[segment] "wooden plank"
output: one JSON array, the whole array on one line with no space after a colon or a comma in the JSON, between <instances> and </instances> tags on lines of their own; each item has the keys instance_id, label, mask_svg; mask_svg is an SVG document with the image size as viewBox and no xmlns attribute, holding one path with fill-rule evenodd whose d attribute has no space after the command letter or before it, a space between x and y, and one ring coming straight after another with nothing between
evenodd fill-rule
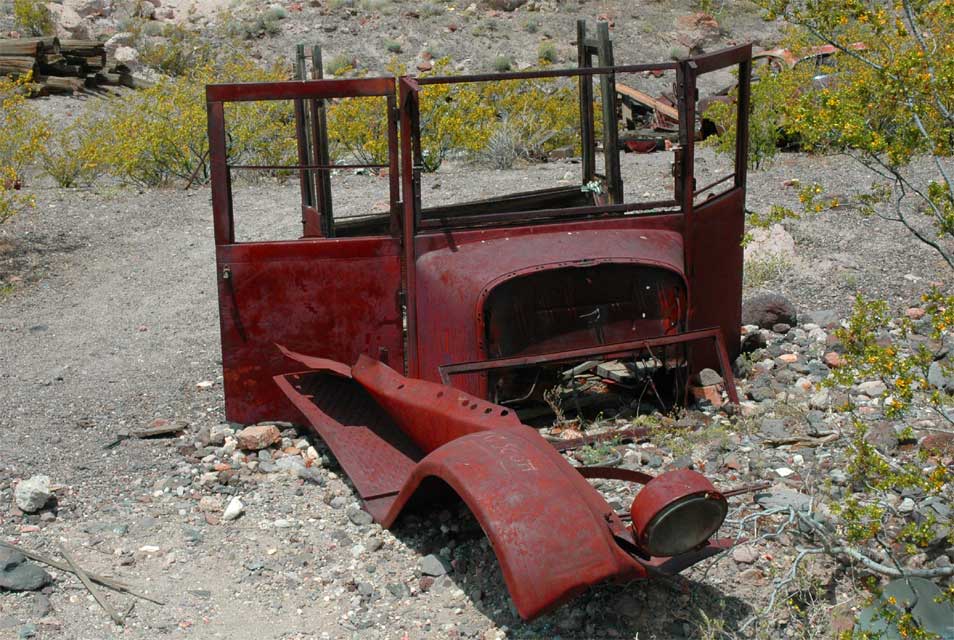
<instances>
[{"instance_id":1,"label":"wooden plank","mask_svg":"<svg viewBox=\"0 0 954 640\"><path fill-rule=\"evenodd\" d=\"M653 97L637 89L619 83L615 83L615 89L618 94L628 97L658 111L664 115L678 122L679 116L677 108Z\"/></svg>"}]
</instances>

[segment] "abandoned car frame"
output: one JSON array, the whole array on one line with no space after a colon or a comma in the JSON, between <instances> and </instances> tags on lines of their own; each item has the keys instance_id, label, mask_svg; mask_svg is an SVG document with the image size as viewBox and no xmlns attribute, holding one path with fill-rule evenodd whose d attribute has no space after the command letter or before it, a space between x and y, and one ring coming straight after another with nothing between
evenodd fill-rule
<instances>
[{"instance_id":1,"label":"abandoned car frame","mask_svg":"<svg viewBox=\"0 0 954 640\"><path fill-rule=\"evenodd\" d=\"M726 496L700 474L683 469L657 476L610 468L575 469L534 429L522 424L515 409L500 404L524 393L530 371L612 358L635 359L661 354L683 377L710 365L722 369L733 400L730 363L739 347L750 45L672 63L615 65L605 23L591 39L582 23L578 26L578 68L453 77L330 79L208 86L207 91L214 223L227 418L242 423L281 420L309 424L331 449L377 522L390 527L407 506L453 492L463 499L490 538L518 612L525 618L536 617L597 582L675 572L725 547L725 541L711 539L726 514ZM430 85L554 78L577 79L581 120L581 184L438 207L422 207L420 96ZM225 103L256 100L294 100L298 134L303 233L296 241L236 242L231 197L231 171L246 168L228 164ZM671 199L625 203L620 166L616 74L662 71L674 73L679 125ZM391 196L388 212L347 218L333 216L329 176L332 170L359 166L331 164L324 124L325 101L378 96L387 110L389 159L386 168ZM693 176L698 75L729 67L739 69L738 142L733 172L699 188ZM629 514L615 513L585 477L613 478L643 484ZM602 111L602 141L596 141L595 105ZM601 148L603 172L597 174L597 150ZM599 82L601 102L594 100L594 81Z\"/></svg>"}]
</instances>

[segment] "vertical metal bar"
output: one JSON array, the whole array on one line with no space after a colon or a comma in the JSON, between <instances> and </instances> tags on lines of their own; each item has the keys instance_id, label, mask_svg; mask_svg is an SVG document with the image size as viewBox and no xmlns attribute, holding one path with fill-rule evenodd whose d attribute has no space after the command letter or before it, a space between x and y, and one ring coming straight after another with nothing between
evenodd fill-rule
<instances>
[{"instance_id":1,"label":"vertical metal bar","mask_svg":"<svg viewBox=\"0 0 954 640\"><path fill-rule=\"evenodd\" d=\"M686 274L691 278L694 271L692 256L693 194L695 186L694 169L695 108L696 104L695 77L695 66L692 60L681 60L677 69L677 90L679 114L679 135L680 147L679 154L680 164L675 168L679 173L679 182L677 186L680 190L677 198L681 203L684 219L684 253Z\"/></svg>"},{"instance_id":2,"label":"vertical metal bar","mask_svg":"<svg viewBox=\"0 0 954 640\"><path fill-rule=\"evenodd\" d=\"M751 88L751 71L752 65L751 58L748 58L738 65L739 78L737 103L736 144L735 175L735 187L744 187L746 182L749 145L749 116Z\"/></svg>"},{"instance_id":3,"label":"vertical metal bar","mask_svg":"<svg viewBox=\"0 0 954 640\"><path fill-rule=\"evenodd\" d=\"M321 220L321 229L326 238L335 236L331 182L331 173L326 170L315 171L314 187L316 195L317 206ZM327 124L326 103L324 99L311 100L311 112L313 132L313 146L316 164L331 165L327 131ZM323 79L323 66L321 48L315 44L312 49L312 80L318 80Z\"/></svg>"},{"instance_id":4,"label":"vertical metal bar","mask_svg":"<svg viewBox=\"0 0 954 640\"><path fill-rule=\"evenodd\" d=\"M390 208L392 227L397 218L400 205L400 172L398 138L398 113L396 97L392 95L387 97L388 137L389 189Z\"/></svg>"},{"instance_id":5,"label":"vertical metal bar","mask_svg":"<svg viewBox=\"0 0 954 640\"><path fill-rule=\"evenodd\" d=\"M417 290L416 285L416 253L414 244L415 222L417 217L416 194L416 186L414 174L414 145L412 140L417 134L417 122L413 115L418 87L412 78L402 77L399 82L399 104L401 132L400 145L403 214L402 225L402 239L403 245L407 342L405 351L406 375L413 377L418 376L418 367L416 307Z\"/></svg>"},{"instance_id":6,"label":"vertical metal bar","mask_svg":"<svg viewBox=\"0 0 954 640\"><path fill-rule=\"evenodd\" d=\"M617 103L615 88L615 73L601 75L600 81L601 85L603 120L603 138L605 171L611 203L618 204L623 202L622 182L620 172L619 148L618 139ZM609 35L609 26L607 22L599 22L597 26L599 66L604 67L612 67L615 63Z\"/></svg>"},{"instance_id":7,"label":"vertical metal bar","mask_svg":"<svg viewBox=\"0 0 954 640\"><path fill-rule=\"evenodd\" d=\"M227 158L224 111L224 102L212 102L207 104L208 132L209 142L214 233L216 245L230 244L234 243L234 225L231 194L230 176L227 164Z\"/></svg>"},{"instance_id":8,"label":"vertical metal bar","mask_svg":"<svg viewBox=\"0 0 954 640\"><path fill-rule=\"evenodd\" d=\"M313 208L315 204L311 174L309 170L299 169L303 236L307 237L316 235L319 231ZM312 165L308 134L308 120L303 101L299 99L294 101L294 107L299 165ZM297 44L294 71L295 79L299 81L305 80L305 59L304 44Z\"/></svg>"},{"instance_id":9,"label":"vertical metal bar","mask_svg":"<svg viewBox=\"0 0 954 640\"><path fill-rule=\"evenodd\" d=\"M578 77L580 112L581 140L581 156L582 184L586 184L595 180L595 144L593 104L593 90L592 77L582 75ZM588 68L592 66L591 59L586 46L586 20L577 20L577 60L578 68Z\"/></svg>"}]
</instances>

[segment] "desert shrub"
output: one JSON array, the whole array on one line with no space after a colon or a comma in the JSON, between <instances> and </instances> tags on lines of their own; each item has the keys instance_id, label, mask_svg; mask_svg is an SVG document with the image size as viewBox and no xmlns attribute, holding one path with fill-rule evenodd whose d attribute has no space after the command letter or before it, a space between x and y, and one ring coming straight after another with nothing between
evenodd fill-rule
<instances>
[{"instance_id":1,"label":"desert shrub","mask_svg":"<svg viewBox=\"0 0 954 640\"><path fill-rule=\"evenodd\" d=\"M98 120L91 110L72 123L52 133L39 153L40 166L60 187L71 187L91 184L104 170L99 161L100 151L100 140Z\"/></svg>"},{"instance_id":2,"label":"desert shrub","mask_svg":"<svg viewBox=\"0 0 954 640\"><path fill-rule=\"evenodd\" d=\"M13 15L16 23L19 27L28 31L31 36L46 36L55 34L55 24L51 13L43 0L13 0Z\"/></svg>"},{"instance_id":3,"label":"desert shrub","mask_svg":"<svg viewBox=\"0 0 954 640\"><path fill-rule=\"evenodd\" d=\"M196 68L209 64L213 57L213 50L210 43L202 39L198 33L177 23L162 25L159 29L159 37L151 38L148 32L156 28L152 22L139 22L132 32L136 37L140 63L169 76L180 76L189 74Z\"/></svg>"},{"instance_id":4,"label":"desert shrub","mask_svg":"<svg viewBox=\"0 0 954 640\"><path fill-rule=\"evenodd\" d=\"M26 100L31 78L28 74L16 80L0 77L0 222L4 221L24 208L33 206L34 201L32 196L21 190L23 177L22 172L25 167L34 161L50 134L48 125L33 105Z\"/></svg>"},{"instance_id":5,"label":"desert shrub","mask_svg":"<svg viewBox=\"0 0 954 640\"><path fill-rule=\"evenodd\" d=\"M353 58L345 54L337 54L324 63L324 72L329 75L334 76L341 76L353 70L355 64Z\"/></svg>"},{"instance_id":6,"label":"desert shrub","mask_svg":"<svg viewBox=\"0 0 954 640\"><path fill-rule=\"evenodd\" d=\"M800 88L811 81L806 71L784 70L773 74L766 69L752 82L750 95L751 107L749 122L749 150L748 163L751 169L759 169L771 162L775 157L789 130L788 112L791 102L795 100ZM731 154L735 153L736 133L737 90L732 90L729 95L729 102L713 102L703 115L705 119L712 121L721 133L708 139L707 144L714 146L717 151Z\"/></svg>"},{"instance_id":7,"label":"desert shrub","mask_svg":"<svg viewBox=\"0 0 954 640\"><path fill-rule=\"evenodd\" d=\"M238 59L222 64L204 64L187 75L160 80L156 85L131 95L125 100L115 100L110 103L101 127L102 141L98 161L104 168L124 181L143 186L161 186L176 180L186 181L196 172L202 182L209 174L206 106L204 96L204 85L215 82L238 81L273 81L287 78L287 73L281 68L263 69L247 59ZM284 102L255 102L251 103L228 103L226 110L229 163L240 163L253 157L256 164L287 164L296 162L292 104Z\"/></svg>"},{"instance_id":8,"label":"desert shrub","mask_svg":"<svg viewBox=\"0 0 954 640\"><path fill-rule=\"evenodd\" d=\"M483 98L490 104L501 126L506 126L512 134L519 155L529 158L542 158L552 149L579 144L579 116L577 94L573 84L559 79L541 79L529 81L502 81L486 83L482 89Z\"/></svg>"},{"instance_id":9,"label":"desert shrub","mask_svg":"<svg viewBox=\"0 0 954 640\"><path fill-rule=\"evenodd\" d=\"M539 45L537 53L538 60L542 63L549 64L554 64L557 60L557 50L556 46L553 42L547 41Z\"/></svg>"},{"instance_id":10,"label":"desert shrub","mask_svg":"<svg viewBox=\"0 0 954 640\"><path fill-rule=\"evenodd\" d=\"M492 64L493 69L497 72L506 72L511 70L513 63L512 58L506 55L497 55Z\"/></svg>"}]
</instances>

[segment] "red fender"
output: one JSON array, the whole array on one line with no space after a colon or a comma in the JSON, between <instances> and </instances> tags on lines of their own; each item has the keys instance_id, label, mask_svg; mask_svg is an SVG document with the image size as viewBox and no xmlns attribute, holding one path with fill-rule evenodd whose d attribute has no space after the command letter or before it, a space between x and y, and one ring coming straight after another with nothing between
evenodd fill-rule
<instances>
[{"instance_id":1,"label":"red fender","mask_svg":"<svg viewBox=\"0 0 954 640\"><path fill-rule=\"evenodd\" d=\"M381 524L389 528L425 479L432 477L441 479L461 497L474 515L492 544L510 594L520 616L526 619L533 618L565 602L590 586L608 579L647 577L647 570L624 553L614 540L608 522L616 516L597 491L548 444L528 426L473 433L454 440L440 447L420 461Z\"/></svg>"}]
</instances>

